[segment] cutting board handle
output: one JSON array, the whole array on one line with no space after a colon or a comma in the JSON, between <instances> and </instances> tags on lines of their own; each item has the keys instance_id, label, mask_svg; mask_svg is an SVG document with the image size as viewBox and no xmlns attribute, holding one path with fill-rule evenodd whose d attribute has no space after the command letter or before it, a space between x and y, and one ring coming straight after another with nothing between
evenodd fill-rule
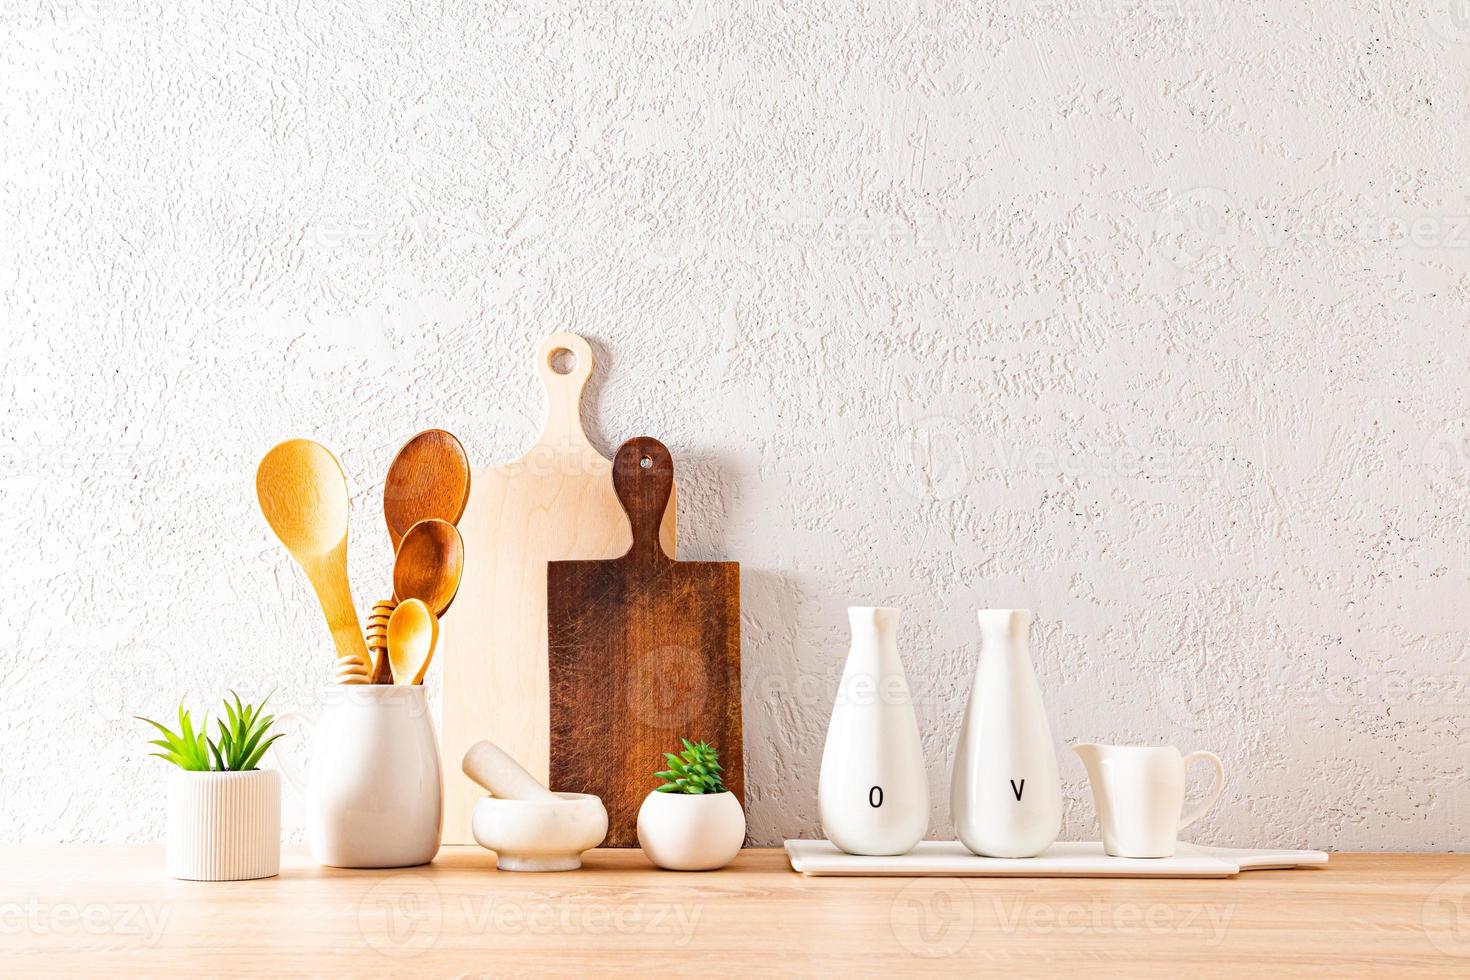
<instances>
[{"instance_id":1,"label":"cutting board handle","mask_svg":"<svg viewBox=\"0 0 1470 980\"><path fill-rule=\"evenodd\" d=\"M618 449L613 462L613 479L615 491L630 521L633 543L625 557L643 565L672 561L659 543L659 528L667 507L673 485L673 461L668 449L653 437L639 436L627 441Z\"/></svg>"},{"instance_id":2,"label":"cutting board handle","mask_svg":"<svg viewBox=\"0 0 1470 980\"><path fill-rule=\"evenodd\" d=\"M538 441L540 445L553 447L560 453L580 451L597 455L582 427L580 415L580 402L583 389L593 370L594 360L592 349L583 337L567 332L556 332L541 343L536 356L536 366L547 394L547 418L545 427Z\"/></svg>"}]
</instances>

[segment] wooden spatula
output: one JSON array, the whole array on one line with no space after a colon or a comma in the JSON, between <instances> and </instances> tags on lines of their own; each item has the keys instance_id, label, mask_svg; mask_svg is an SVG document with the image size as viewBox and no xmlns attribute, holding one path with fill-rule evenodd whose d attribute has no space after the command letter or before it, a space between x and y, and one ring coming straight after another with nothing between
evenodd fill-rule
<instances>
[{"instance_id":1,"label":"wooden spatula","mask_svg":"<svg viewBox=\"0 0 1470 980\"><path fill-rule=\"evenodd\" d=\"M551 561L546 569L550 684L550 785L556 790L600 795L610 816L607 846L636 846L636 815L645 796L659 784L652 774L662 768L663 752L677 750L681 738L711 743L719 752L727 788L743 801L743 758L740 671L739 568L737 562L682 562L669 557L659 543L658 530L673 484L673 462L667 449L655 439L641 436L622 444L613 462L613 485L631 523L633 543L627 554L612 560Z\"/></svg>"}]
</instances>

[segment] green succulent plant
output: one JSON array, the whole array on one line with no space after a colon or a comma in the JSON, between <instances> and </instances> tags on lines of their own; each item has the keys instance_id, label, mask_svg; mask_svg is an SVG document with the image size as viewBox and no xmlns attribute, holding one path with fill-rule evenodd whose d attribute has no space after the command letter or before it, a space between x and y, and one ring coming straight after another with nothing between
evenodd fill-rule
<instances>
[{"instance_id":1,"label":"green succulent plant","mask_svg":"<svg viewBox=\"0 0 1470 980\"><path fill-rule=\"evenodd\" d=\"M225 700L224 707L229 723L217 719L219 735L218 741L209 737L207 716L196 732L189 712L180 703L177 732L150 718L134 716L155 727L163 737L148 742L162 750L150 754L189 771L248 771L256 769L260 760L269 748L283 733L267 736L275 716L263 714L269 695L259 706L242 704L238 695L231 691L234 701Z\"/></svg>"},{"instance_id":2,"label":"green succulent plant","mask_svg":"<svg viewBox=\"0 0 1470 980\"><path fill-rule=\"evenodd\" d=\"M722 768L719 763L717 750L703 741L694 745L687 739L681 739L684 751L678 754L664 753L668 768L654 775L666 782L657 788L657 792L679 793L695 795L727 792L721 776Z\"/></svg>"}]
</instances>

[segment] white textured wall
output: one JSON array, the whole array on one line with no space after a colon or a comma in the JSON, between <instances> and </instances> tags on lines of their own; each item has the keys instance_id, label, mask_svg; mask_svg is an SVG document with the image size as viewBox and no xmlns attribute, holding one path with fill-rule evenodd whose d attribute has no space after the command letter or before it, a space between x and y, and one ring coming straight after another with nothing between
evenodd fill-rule
<instances>
[{"instance_id":1,"label":"white textured wall","mask_svg":"<svg viewBox=\"0 0 1470 980\"><path fill-rule=\"evenodd\" d=\"M586 422L601 448L649 432L674 449L681 479L683 555L742 561L751 828L758 842L816 832L815 776L852 602L903 606L901 639L921 713L938 835L948 834L948 766L976 650L975 607L1026 604L1038 612L1034 652L1058 740L1167 741L1224 755L1233 779L1198 837L1222 843L1421 850L1462 847L1470 830L1470 568L1470 319L1470 18L1457 0L1044 0L779 3L773 0L415 2L6 0L0 18L0 359L1 620L0 837L124 841L161 835L163 770L131 716L240 690L308 710L331 655L308 586L265 529L252 496L254 461L279 438L310 434L339 451L354 483L353 584L363 608L385 588L390 550L379 517L382 478L395 446L428 424L455 430L481 465L514 458L536 433L542 408L528 353L554 327L586 333L602 359ZM1064 752L1069 835L1087 835L1092 811L1080 765Z\"/></svg>"}]
</instances>

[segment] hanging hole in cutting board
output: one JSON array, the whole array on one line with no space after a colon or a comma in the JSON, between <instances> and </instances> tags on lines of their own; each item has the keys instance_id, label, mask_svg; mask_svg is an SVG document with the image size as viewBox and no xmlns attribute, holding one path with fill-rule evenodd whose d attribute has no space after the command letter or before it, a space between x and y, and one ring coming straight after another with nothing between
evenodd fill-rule
<instances>
[{"instance_id":1,"label":"hanging hole in cutting board","mask_svg":"<svg viewBox=\"0 0 1470 980\"><path fill-rule=\"evenodd\" d=\"M645 455L640 459L639 464L642 469L648 469L652 467L653 461L651 457Z\"/></svg>"},{"instance_id":2,"label":"hanging hole in cutting board","mask_svg":"<svg viewBox=\"0 0 1470 980\"><path fill-rule=\"evenodd\" d=\"M552 371L559 375L570 375L577 369L578 359L575 352L566 348L556 348L548 354L548 363Z\"/></svg>"}]
</instances>

